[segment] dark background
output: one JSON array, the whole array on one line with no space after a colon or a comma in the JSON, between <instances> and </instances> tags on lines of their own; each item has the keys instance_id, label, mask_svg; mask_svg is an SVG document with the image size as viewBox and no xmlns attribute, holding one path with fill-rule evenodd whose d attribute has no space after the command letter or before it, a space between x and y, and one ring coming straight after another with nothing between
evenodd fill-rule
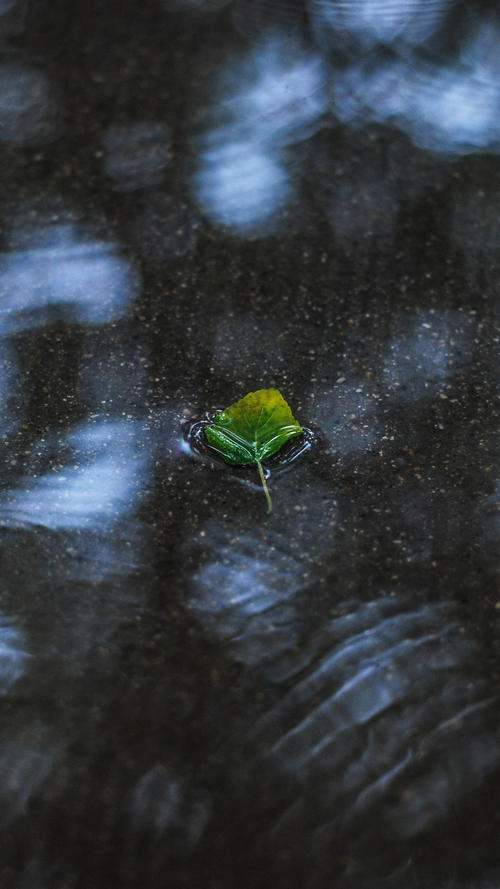
<instances>
[{"instance_id":1,"label":"dark background","mask_svg":"<svg viewBox=\"0 0 500 889\"><path fill-rule=\"evenodd\" d=\"M0 567L0 885L6 889L206 888L211 889L495 889L500 885L499 814L498 383L497 281L500 264L500 27L496 5L449 0L257 1L36 2L0 0ZM293 461L288 450L269 463L274 512L268 517L256 471L225 467L192 432L194 422L257 388L280 388L312 445Z\"/></svg>"}]
</instances>

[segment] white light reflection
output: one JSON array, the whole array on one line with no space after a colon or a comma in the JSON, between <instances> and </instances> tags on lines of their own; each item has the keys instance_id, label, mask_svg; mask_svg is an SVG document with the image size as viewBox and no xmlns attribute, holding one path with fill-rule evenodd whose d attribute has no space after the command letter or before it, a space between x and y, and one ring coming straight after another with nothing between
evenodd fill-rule
<instances>
[{"instance_id":1,"label":"white light reflection","mask_svg":"<svg viewBox=\"0 0 500 889\"><path fill-rule=\"evenodd\" d=\"M244 64L230 65L224 74L221 99L212 114L222 120L202 139L199 170L194 181L195 194L206 213L217 222L231 226L243 233L249 229L269 226L276 215L286 204L292 187L281 152L284 147L302 140L311 135L319 125L318 121L327 105L324 70L318 57L304 52L299 46L277 39L267 39ZM236 93L233 83L242 84Z\"/></svg>"},{"instance_id":2,"label":"white light reflection","mask_svg":"<svg viewBox=\"0 0 500 889\"><path fill-rule=\"evenodd\" d=\"M0 141L21 144L45 142L54 138L56 134L56 107L51 86L43 74L38 71L28 69L12 64L2 64L0 68Z\"/></svg>"},{"instance_id":3,"label":"white light reflection","mask_svg":"<svg viewBox=\"0 0 500 889\"><path fill-rule=\"evenodd\" d=\"M318 118L327 108L326 75L325 68L319 56L306 52L293 42L276 38L270 38L259 45L245 63L228 67L224 77L224 91L219 108L214 110L227 117L226 138L245 137L258 143L275 147L291 144L306 138L316 131ZM211 138L216 138L224 131L218 130L211 134ZM234 92L234 82L240 85L238 92Z\"/></svg>"},{"instance_id":4,"label":"white light reflection","mask_svg":"<svg viewBox=\"0 0 500 889\"><path fill-rule=\"evenodd\" d=\"M455 375L468 360L477 322L475 316L457 312L431 310L417 318L400 320L401 329L390 345L384 368L384 375L387 388L400 399L409 400L435 396L441 393L449 377Z\"/></svg>"},{"instance_id":5,"label":"white light reflection","mask_svg":"<svg viewBox=\"0 0 500 889\"><path fill-rule=\"evenodd\" d=\"M42 245L12 252L0 259L0 334L8 335L43 323L50 306L64 307L66 317L76 322L87 324L104 324L119 318L128 308L139 284L132 263L117 254L115 244L82 239L73 225L55 225L39 234L44 239Z\"/></svg>"},{"instance_id":6,"label":"white light reflection","mask_svg":"<svg viewBox=\"0 0 500 889\"><path fill-rule=\"evenodd\" d=\"M454 0L373 0L310 0L309 7L313 24L320 39L324 41L327 34L329 43L333 45L344 37L366 49L377 43L391 43L397 40L412 44L428 40L440 25Z\"/></svg>"},{"instance_id":7,"label":"white light reflection","mask_svg":"<svg viewBox=\"0 0 500 889\"><path fill-rule=\"evenodd\" d=\"M334 113L343 123L357 127L364 126L371 121L394 124L406 131L417 145L434 152L446 154L459 154L480 150L496 150L500 145L500 65L496 49L500 38L500 27L490 22L483 22L477 33L470 38L457 60L441 67L412 58L404 58L388 63L384 61L356 63L337 74L333 87L335 99Z\"/></svg>"},{"instance_id":8,"label":"white light reflection","mask_svg":"<svg viewBox=\"0 0 500 889\"><path fill-rule=\"evenodd\" d=\"M344 614L314 635L297 656L296 682L274 709L262 718L251 735L265 753L257 766L260 773L265 764L284 772L289 788L296 782L296 794L274 829L273 842L279 849L294 836L302 836L305 824L312 830L306 841L310 855L314 853L315 836L320 844L339 837L339 831L355 827L368 833L381 831L395 840L417 835L452 810L460 797L476 790L500 763L500 746L496 730L497 699L491 697L485 680L474 676L475 645L461 631L460 618L453 603L415 604L390 596L355 607L351 603ZM311 824L311 800L315 816Z\"/></svg>"},{"instance_id":9,"label":"white light reflection","mask_svg":"<svg viewBox=\"0 0 500 889\"><path fill-rule=\"evenodd\" d=\"M139 424L125 421L101 422L85 423L62 442L60 447L68 449L70 463L66 466L29 479L0 498L0 524L14 527L27 522L35 523L53 529L99 529L134 512L148 473L149 454L144 442L144 431Z\"/></svg>"},{"instance_id":10,"label":"white light reflection","mask_svg":"<svg viewBox=\"0 0 500 889\"><path fill-rule=\"evenodd\" d=\"M124 125L117 125L109 128L104 137L104 165L106 173L115 180L115 187L123 192L154 185L161 181L164 169L170 161L169 149L171 138L170 129L164 123L152 121L140 121Z\"/></svg>"},{"instance_id":11,"label":"white light reflection","mask_svg":"<svg viewBox=\"0 0 500 889\"><path fill-rule=\"evenodd\" d=\"M203 210L214 222L232 227L241 232L270 223L284 206L291 192L288 176L280 160L254 142L234 142L200 153L200 170L194 181L195 194Z\"/></svg>"}]
</instances>

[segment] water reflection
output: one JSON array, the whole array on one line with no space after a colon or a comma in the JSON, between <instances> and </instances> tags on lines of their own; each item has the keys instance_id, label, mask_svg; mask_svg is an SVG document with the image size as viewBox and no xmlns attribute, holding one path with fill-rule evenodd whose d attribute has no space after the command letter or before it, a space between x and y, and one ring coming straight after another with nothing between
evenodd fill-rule
<instances>
[{"instance_id":1,"label":"water reflection","mask_svg":"<svg viewBox=\"0 0 500 889\"><path fill-rule=\"evenodd\" d=\"M366 877L379 843L390 840L387 859L405 855L404 842L426 830L449 814L463 797L479 788L500 762L500 749L495 726L499 699L491 696L487 682L474 674L475 644L466 636L454 603L416 604L395 596L363 604L340 606L340 615L310 638L297 659L296 682L256 726L252 735L263 751L257 769L276 769L284 775L282 809L271 835L275 854L292 846L300 835L307 860L316 862L303 885L313 886L323 867L331 865L331 845L343 834L344 850L351 858L351 867Z\"/></svg>"},{"instance_id":2,"label":"water reflection","mask_svg":"<svg viewBox=\"0 0 500 889\"><path fill-rule=\"evenodd\" d=\"M15 738L0 737L0 793L1 807L0 822L4 827L16 819L28 814L31 801L35 798L49 778L62 752L63 743L51 736L50 731L40 722L23 727L19 726Z\"/></svg>"},{"instance_id":3,"label":"water reflection","mask_svg":"<svg viewBox=\"0 0 500 889\"><path fill-rule=\"evenodd\" d=\"M0 68L0 141L13 143L19 145L44 142L54 139L57 133L57 108L51 85L44 74L39 71L22 67L16 64L4 64Z\"/></svg>"},{"instance_id":4,"label":"water reflection","mask_svg":"<svg viewBox=\"0 0 500 889\"><path fill-rule=\"evenodd\" d=\"M416 144L432 152L448 154L462 154L478 150L497 150L500 143L500 129L498 111L500 105L499 66L496 48L499 36L498 24L484 20L474 33L469 35L457 59L446 64L434 63L411 57L401 57L389 62L377 59L357 61L336 76L334 83L334 114L343 123L356 127L372 122L387 123L405 130Z\"/></svg>"},{"instance_id":5,"label":"water reflection","mask_svg":"<svg viewBox=\"0 0 500 889\"><path fill-rule=\"evenodd\" d=\"M302 141L317 129L319 118L327 105L323 65L319 57L288 41L269 38L257 47L246 62L227 65L221 90L221 101L213 110L215 125L205 136L201 143L199 171L194 181L195 194L206 214L216 221L233 227L241 233L254 229L269 231L279 211L283 209L292 192L292 183L285 167L282 151L285 146ZM234 90L234 82L239 83L239 91Z\"/></svg>"},{"instance_id":6,"label":"water reflection","mask_svg":"<svg viewBox=\"0 0 500 889\"><path fill-rule=\"evenodd\" d=\"M140 425L125 421L84 423L58 443L59 457L65 455L64 464L58 469L51 468L47 473L36 473L0 499L0 524L12 527L29 521L53 529L97 529L132 512L137 507L137 499L142 491L148 468L149 456Z\"/></svg>"},{"instance_id":7,"label":"water reflection","mask_svg":"<svg viewBox=\"0 0 500 889\"><path fill-rule=\"evenodd\" d=\"M257 144L277 147L300 141L316 131L318 118L327 107L326 72L320 56L302 48L300 44L284 38L270 37L261 42L244 62L228 66L223 77L222 103L216 111L221 118L221 129L214 130L207 139L218 142L224 134L224 142L236 141L236 137L248 139ZM235 83L239 84L237 92L234 88Z\"/></svg>"},{"instance_id":8,"label":"water reflection","mask_svg":"<svg viewBox=\"0 0 500 889\"><path fill-rule=\"evenodd\" d=\"M412 308L412 294L394 294L394 271L376 281L339 275L329 226L325 225L325 265L318 260L321 241L297 259L280 244L225 255L218 243L205 239L198 259L167 265L169 259L185 256L197 237L190 208L178 195L156 190L124 200L133 217L120 220L141 250L148 287L141 302L140 323L128 318L136 291L136 272L116 242L82 232L72 220L42 225L3 257L0 281L0 397L6 408L1 431L12 429L30 369L45 373L50 335L58 336L78 412L52 420L60 372L56 358L42 380L48 383L47 414L41 429L33 422L34 400L12 465L0 501L3 578L2 610L18 616L0 621L0 691L11 694L0 739L0 779L4 821L31 816L3 840L6 860L26 860L25 887L132 884L139 873L148 887L195 885L203 869L212 885L339 886L336 863L353 885L374 889L370 861L395 855L394 886L412 885L404 867L420 843L440 848L440 832L498 766L497 701L476 667L486 659L455 604L389 596L371 602L380 583L401 569L401 586L447 583L434 577L472 534L464 520L474 494L472 467L460 492L444 493L445 462L456 452L454 435L422 434L428 463L415 459L419 479L399 486L388 460L365 461L389 424L414 415L418 426L428 406L414 401L447 394L457 372L470 363L477 321L459 312ZM209 218L227 220L238 232L269 231L307 167L308 141L325 119L325 99L318 53L286 52L278 63L256 53L252 76L232 85L200 148L200 196ZM236 484L228 467L215 471L178 456L177 434L183 407L222 392L236 363L254 373L268 361L294 376L299 396L311 385L315 415L335 455L353 456L363 483L314 445L309 457L273 481L277 514L264 517L261 490ZM323 167L314 169L338 246L397 230L401 185L386 182L395 169L347 163L353 143L334 129ZM106 145L107 188L149 188L165 174L167 131L111 127ZM359 41L384 40L420 40L411 17L396 21L403 4ZM358 347L338 333L351 302L354 317L368 301L372 314ZM246 835L255 843L249 873L219 879L210 866L220 857L237 870ZM474 536L473 572L486 547L494 554L494 498L485 502L484 537ZM137 419L162 392L167 402L152 419L158 431L155 467L148 424ZM455 211L456 240L468 238L472 189ZM147 561L148 528L135 521L145 495L157 549ZM196 856L202 842L201 857L172 880L165 858ZM230 844L233 793L244 825L236 843ZM416 444L404 421L395 437L394 451ZM279 881L268 874L259 854L270 845ZM45 862L56 863L62 847L67 869L42 875ZM494 243L494 201L487 201L489 244ZM245 269L249 273L240 295L230 287ZM445 486L453 485L461 467L452 462ZM144 340L152 342L154 368L149 369ZM94 201L103 181L98 176L89 186ZM260 819L247 803L260 794ZM301 855L307 864L297 877L291 873ZM332 185L331 157L342 158ZM308 374L295 372L303 351ZM321 284L314 295L307 286L308 276ZM400 463L405 476L411 463L405 452ZM43 863L28 861L40 849Z\"/></svg>"},{"instance_id":9,"label":"water reflection","mask_svg":"<svg viewBox=\"0 0 500 889\"><path fill-rule=\"evenodd\" d=\"M395 41L413 44L420 43L429 39L441 24L452 4L452 0L383 0L310 0L309 5L311 18L319 39L332 44L347 41L365 50L378 43L389 44Z\"/></svg>"},{"instance_id":10,"label":"water reflection","mask_svg":"<svg viewBox=\"0 0 500 889\"><path fill-rule=\"evenodd\" d=\"M1 30L0 39L6 40L11 36L18 33L23 30L25 22L26 14L27 0L1 0L0 5L0 20Z\"/></svg>"},{"instance_id":11,"label":"water reflection","mask_svg":"<svg viewBox=\"0 0 500 889\"><path fill-rule=\"evenodd\" d=\"M289 36L294 35L300 37L307 27L307 5L301 0L253 0L233 0L232 7L232 19L239 32L248 40L249 36L266 35L272 31L284 33Z\"/></svg>"},{"instance_id":12,"label":"water reflection","mask_svg":"<svg viewBox=\"0 0 500 889\"><path fill-rule=\"evenodd\" d=\"M316 41L315 48L307 48L286 27L287 13L273 9L280 23L271 37L265 30L257 34L252 52L240 63L228 62L216 88L220 96L212 105L205 134L197 140L198 170L192 179L194 194L206 215L216 223L229 226L242 236L275 232L284 219L317 150L312 137L321 129L333 131L328 160L323 160L316 191L342 244L374 234L389 235L395 227L402 196L411 190L408 168L396 191L392 187L392 162L388 156L374 175L370 150L358 169L347 171L341 160L351 154L359 158L359 133L371 132L376 146L376 124L402 132L429 155L448 157L500 149L500 73L497 51L500 29L495 19L475 16L455 52L439 57L437 43L432 52L427 44L425 55L417 48L444 25L452 0L401 0L397 3L362 0L349 4L328 0L318 0L309 5ZM379 43L391 45L390 52L377 49ZM404 151L408 165L409 148Z\"/></svg>"},{"instance_id":13,"label":"water reflection","mask_svg":"<svg viewBox=\"0 0 500 889\"><path fill-rule=\"evenodd\" d=\"M249 522L207 522L187 545L188 559L195 557L200 567L190 578L190 595L186 606L211 639L218 642L226 655L237 661L253 667L265 667L267 677L274 682L283 680L287 672L288 655L294 648L301 634L302 621L299 597L317 578L321 570L322 558L335 547L335 531L338 521L337 504L325 489L311 482L302 493L300 506L297 501L297 489L287 484L288 476L280 476L279 481L279 514L273 515L273 528L262 535ZM324 534L317 535L317 526L323 527ZM261 496L261 491L256 485L256 495Z\"/></svg>"},{"instance_id":14,"label":"water reflection","mask_svg":"<svg viewBox=\"0 0 500 889\"><path fill-rule=\"evenodd\" d=\"M0 615L0 693L5 694L11 687L24 673L26 660L29 656L25 648L25 644L23 635L17 628L14 623Z\"/></svg>"},{"instance_id":15,"label":"water reflection","mask_svg":"<svg viewBox=\"0 0 500 889\"><path fill-rule=\"evenodd\" d=\"M138 281L133 265L126 259L118 255L114 244L83 238L72 224L54 225L32 232L33 246L5 254L0 265L0 334L4 336L46 323L54 318L54 307L64 311L65 319L84 324L107 324L123 315L135 294ZM38 236L43 242L39 245L35 244Z\"/></svg>"},{"instance_id":16,"label":"water reflection","mask_svg":"<svg viewBox=\"0 0 500 889\"><path fill-rule=\"evenodd\" d=\"M164 123L153 121L138 121L125 125L116 125L109 128L104 137L104 166L107 174L115 180L115 187L123 191L129 191L154 185L161 181L164 169L170 161L169 151L171 139L170 129Z\"/></svg>"},{"instance_id":17,"label":"water reflection","mask_svg":"<svg viewBox=\"0 0 500 889\"><path fill-rule=\"evenodd\" d=\"M476 315L450 311L431 310L415 318L396 318L396 325L401 328L397 335L389 345L389 353L384 366L385 386L400 399L410 400L442 394L446 397L446 381L460 372L469 361L477 322Z\"/></svg>"},{"instance_id":18,"label":"water reflection","mask_svg":"<svg viewBox=\"0 0 500 889\"><path fill-rule=\"evenodd\" d=\"M212 523L202 530L201 536L206 545L208 560L192 578L192 591L188 605L209 635L224 643L225 650L237 660L250 665L255 665L290 648L297 642L297 616L294 608L286 603L304 584L305 567L275 544L271 546L251 533L234 535L230 530Z\"/></svg>"},{"instance_id":19,"label":"water reflection","mask_svg":"<svg viewBox=\"0 0 500 889\"><path fill-rule=\"evenodd\" d=\"M432 308L417 314L395 312L391 320L392 334L381 353L368 358L369 366L378 365L377 375L370 369L365 376L353 371L352 359L342 363L327 356L317 360L315 371L329 388L325 389L313 388L310 412L311 420L319 426L336 456L348 458L372 453L384 443L398 440L398 434L388 435L388 412L394 409L396 402L405 405L426 399L438 400L441 405L458 403L453 397L470 364L478 343L477 333L481 323L475 310L466 311ZM425 491L424 500L430 498L437 483L434 479L431 489ZM367 336L363 346L369 349L371 339ZM343 347L349 350L349 338ZM422 495L416 495L416 502L420 501ZM426 525L433 519L427 515ZM425 501L421 508L426 511Z\"/></svg>"},{"instance_id":20,"label":"water reflection","mask_svg":"<svg viewBox=\"0 0 500 889\"><path fill-rule=\"evenodd\" d=\"M96 240L79 230L67 208L54 201L52 205L29 203L18 207L12 218L9 241L15 249L0 255L0 432L6 438L18 428L25 408L26 397L26 369L20 359L19 336L62 320L83 325L92 325L95 336L97 324L100 330L126 315L137 292L138 278L134 265L121 254L117 244ZM116 332L113 341L107 343L105 354L97 354L98 350L87 344L78 373L80 384L79 397L93 409L102 411L104 405L117 412L121 406L130 408L130 397L140 389L140 362L137 354L133 384L127 387L127 400L123 396L123 368L126 362L118 363L125 348ZM70 377L76 370L75 355L67 354L65 361ZM54 401L51 386L45 393L49 417ZM88 356L94 359L91 375L86 374ZM65 395L70 403L77 394L69 388ZM49 353L53 347L49 339ZM47 349L47 341L40 348ZM100 370L96 375L96 361Z\"/></svg>"},{"instance_id":21,"label":"water reflection","mask_svg":"<svg viewBox=\"0 0 500 889\"><path fill-rule=\"evenodd\" d=\"M277 213L283 209L291 192L288 176L280 159L267 152L258 145L250 142L235 142L203 151L200 157L201 169L195 181L195 194L205 213L217 223L230 226L241 233L263 226L268 233L273 230Z\"/></svg>"},{"instance_id":22,"label":"water reflection","mask_svg":"<svg viewBox=\"0 0 500 889\"><path fill-rule=\"evenodd\" d=\"M18 5L18 0L1 0L0 5L0 15L4 15L6 13L11 11L14 7Z\"/></svg>"},{"instance_id":23,"label":"water reflection","mask_svg":"<svg viewBox=\"0 0 500 889\"><path fill-rule=\"evenodd\" d=\"M17 429L26 398L24 391L29 365L20 360L19 344L29 341L42 367L53 341L69 375L61 405L59 379L48 376L44 392L44 429L26 427L33 440L27 443L22 457L15 451L9 464L8 487L0 496L0 523L5 529L16 529L20 535L35 524L42 539L41 529L59 532L57 552L73 580L102 580L104 576L128 573L137 563L139 550L135 526L124 527L136 510L149 474L151 444L147 425L132 418L144 391L144 358L136 344L127 343L122 329L113 324L128 313L139 279L131 262L119 255L116 244L94 240L78 229L68 208L56 199L51 204L44 202L20 205L13 216L9 241L17 248L4 255L0 267L0 346L6 360L1 367L2 432L9 448L9 436ZM88 326L79 333L77 349L73 335L45 337L37 332L62 319ZM93 414L77 426L71 426L75 399ZM65 430L61 433L61 412ZM128 378L124 387L124 367Z\"/></svg>"},{"instance_id":24,"label":"water reflection","mask_svg":"<svg viewBox=\"0 0 500 889\"><path fill-rule=\"evenodd\" d=\"M21 379L13 350L8 342L0 338L0 436L6 438L12 431L19 421L21 410L22 400Z\"/></svg>"},{"instance_id":25,"label":"water reflection","mask_svg":"<svg viewBox=\"0 0 500 889\"><path fill-rule=\"evenodd\" d=\"M200 840L211 813L211 804L208 795L194 791L185 780L172 773L164 764L157 763L140 778L131 795L130 812L134 833L148 837L153 847L159 843L175 844L174 855L180 857L193 850Z\"/></svg>"}]
</instances>

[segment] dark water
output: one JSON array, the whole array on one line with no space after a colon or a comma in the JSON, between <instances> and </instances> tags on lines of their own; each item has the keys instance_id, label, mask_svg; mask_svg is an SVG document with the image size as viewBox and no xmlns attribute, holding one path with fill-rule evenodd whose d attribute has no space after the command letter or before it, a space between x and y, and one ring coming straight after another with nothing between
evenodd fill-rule
<instances>
[{"instance_id":1,"label":"dark water","mask_svg":"<svg viewBox=\"0 0 500 889\"><path fill-rule=\"evenodd\" d=\"M500 884L500 597L498 585L498 284L500 269L500 27L495 4L427 1L169 0L73 4L0 0L0 447L0 824L1 889L192 889L496 889ZM280 388L308 434L266 464L275 511L269 517L255 468L231 469L206 450L202 432L207 417L252 390L270 385Z\"/></svg>"}]
</instances>

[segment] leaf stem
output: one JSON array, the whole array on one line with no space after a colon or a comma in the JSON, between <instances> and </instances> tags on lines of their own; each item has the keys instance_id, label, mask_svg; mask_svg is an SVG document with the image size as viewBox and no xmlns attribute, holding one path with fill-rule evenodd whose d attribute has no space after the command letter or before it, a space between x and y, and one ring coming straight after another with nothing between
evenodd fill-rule
<instances>
[{"instance_id":1,"label":"leaf stem","mask_svg":"<svg viewBox=\"0 0 500 889\"><path fill-rule=\"evenodd\" d=\"M257 465L261 481L266 498L268 507L267 512L268 514L272 513L272 502L267 485L262 466L260 460L256 460Z\"/></svg>"}]
</instances>

